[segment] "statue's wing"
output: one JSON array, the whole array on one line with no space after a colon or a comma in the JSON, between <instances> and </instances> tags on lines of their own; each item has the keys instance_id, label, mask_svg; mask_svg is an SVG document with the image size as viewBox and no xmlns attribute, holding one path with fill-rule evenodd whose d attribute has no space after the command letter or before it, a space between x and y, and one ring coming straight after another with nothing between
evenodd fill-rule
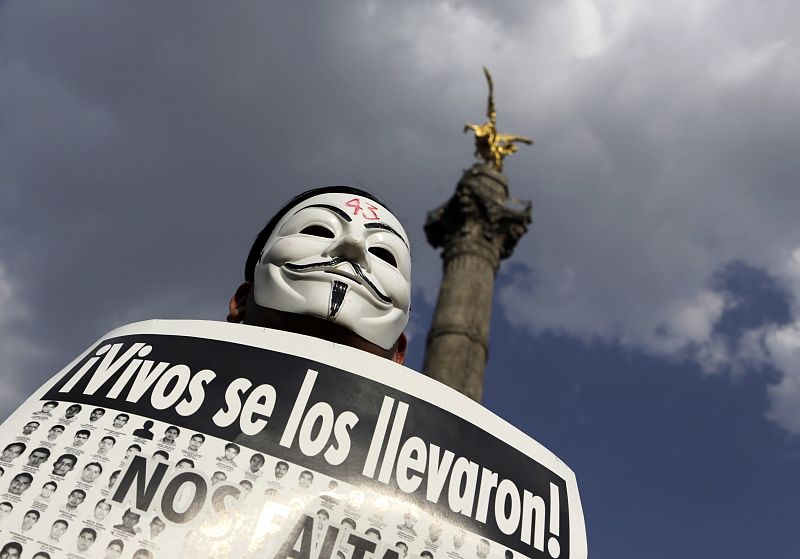
<instances>
[{"instance_id":1,"label":"statue's wing","mask_svg":"<svg viewBox=\"0 0 800 559\"><path fill-rule=\"evenodd\" d=\"M532 139L527 137L510 134L498 134L498 141L510 143L519 142L531 145L534 143Z\"/></svg>"},{"instance_id":2,"label":"statue's wing","mask_svg":"<svg viewBox=\"0 0 800 559\"><path fill-rule=\"evenodd\" d=\"M483 70L487 80L489 89L489 93L487 107L487 116L491 121L491 116L495 111L495 107L493 97L493 81L491 75L486 67L484 65Z\"/></svg>"}]
</instances>

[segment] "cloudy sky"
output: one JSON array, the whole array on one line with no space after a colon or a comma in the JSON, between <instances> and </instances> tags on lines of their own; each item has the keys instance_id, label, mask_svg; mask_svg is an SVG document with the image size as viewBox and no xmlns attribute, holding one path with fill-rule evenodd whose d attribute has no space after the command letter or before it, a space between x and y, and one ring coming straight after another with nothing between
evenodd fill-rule
<instances>
[{"instance_id":1,"label":"cloudy sky","mask_svg":"<svg viewBox=\"0 0 800 559\"><path fill-rule=\"evenodd\" d=\"M534 137L536 144L507 160L513 195L534 202L533 226L498 276L485 404L553 450L576 471L584 501L590 552L594 558L798 557L800 504L800 103L800 5L793 1L734 2L699 0L665 2L566 0L562 2L256 2L220 3L4 2L0 7L0 357L0 413L4 418L39 384L105 332L121 324L148 318L223 318L252 238L276 208L301 189L328 184L361 184L385 199L407 226L415 253L411 367L419 368L439 278L439 256L424 242L424 214L445 200L472 159L471 141L460 132L464 122L483 119L486 93L481 64L494 73L500 129Z\"/></svg>"}]
</instances>

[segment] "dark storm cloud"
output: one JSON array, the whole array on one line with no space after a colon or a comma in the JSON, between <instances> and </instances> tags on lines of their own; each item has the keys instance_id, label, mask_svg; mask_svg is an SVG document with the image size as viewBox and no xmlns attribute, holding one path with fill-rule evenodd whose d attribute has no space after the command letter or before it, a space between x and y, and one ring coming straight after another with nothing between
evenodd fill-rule
<instances>
[{"instance_id":1,"label":"dark storm cloud","mask_svg":"<svg viewBox=\"0 0 800 559\"><path fill-rule=\"evenodd\" d=\"M709 283L719 269L734 260L765 269L781 280L791 250L800 245L794 222L800 202L796 187L799 172L790 148L798 144L798 58L792 4L775 3L773 10L699 2L656 7L625 2L598 5L582 0L559 4L442 2L380 3L171 3L147 9L127 3L4 3L0 16L0 247L3 329L16 335L13 372L23 395L103 332L120 323L152 317L222 318L252 237L275 208L300 189L332 183L362 184L387 200L407 226L415 253L415 285L428 302L436 295L438 256L426 247L421 231L425 212L445 200L471 156L470 140L459 132L463 122L483 119L485 87L479 66L488 64L495 75L500 128L536 138L538 144L511 159L507 167L515 196L535 201L534 226L515 254L521 270L501 298L512 321L533 331L554 330L672 355L700 345L713 354L714 324L731 300Z\"/></svg>"}]
</instances>

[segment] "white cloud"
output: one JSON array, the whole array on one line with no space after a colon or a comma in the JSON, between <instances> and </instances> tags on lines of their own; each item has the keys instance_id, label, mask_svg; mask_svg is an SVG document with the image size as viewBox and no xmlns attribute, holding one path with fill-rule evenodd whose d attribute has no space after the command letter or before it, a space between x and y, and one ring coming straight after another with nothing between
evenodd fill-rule
<instances>
[{"instance_id":1,"label":"white cloud","mask_svg":"<svg viewBox=\"0 0 800 559\"><path fill-rule=\"evenodd\" d=\"M29 396L29 387L25 377L36 362L40 359L42 352L37 346L24 336L18 333L19 324L29 319L29 313L26 305L21 302L15 295L15 290L2 262L0 262L0 356L0 376L3 380L3 389L0 393L0 418L4 418L5 414L16 408L25 399Z\"/></svg>"},{"instance_id":2,"label":"white cloud","mask_svg":"<svg viewBox=\"0 0 800 559\"><path fill-rule=\"evenodd\" d=\"M502 130L532 136L537 145L524 149L507 162L513 196L534 201L534 223L513 257L519 265L498 295L500 307L521 331L557 331L585 340L600 340L658 355L696 359L709 371L772 362L787 375L771 391L774 418L787 416L778 403L792 400L792 336L776 327L743 334L736 348L715 338L714 325L734 301L712 288L712 277L730 261L746 262L794 286L788 258L800 243L800 171L795 152L800 143L800 50L795 24L800 4L775 0L766 4L684 0L658 4L625 0L572 0L564 3L439 2L295 4L278 14L265 4L224 9L159 5L154 13L106 7L104 4L68 7L54 14L32 3L7 3L0 19L0 109L5 126L0 150L0 188L14 195L0 206L0 242L9 264L27 283L13 286L5 274L2 289L29 293L28 319L3 318L0 327L14 341L14 326L22 319L56 346L62 363L119 321L153 316L222 316L252 234L287 196L302 188L338 182L362 183L388 201L407 224L415 250L415 291L434 302L440 267L439 257L425 246L421 231L424 215L450 195L463 167L471 163L472 145L460 126L483 117L486 95L480 65L494 73L499 126ZM18 334L16 342L2 342L23 370L32 355ZM45 282L57 274L63 293L55 293ZM4 302L0 312L7 314L20 307Z\"/></svg>"},{"instance_id":3,"label":"white cloud","mask_svg":"<svg viewBox=\"0 0 800 559\"><path fill-rule=\"evenodd\" d=\"M767 417L790 432L800 436L800 320L796 323L768 331L765 337L765 343L770 357L775 367L781 371L782 377L778 383L768 387L768 392L770 407L767 413Z\"/></svg>"}]
</instances>

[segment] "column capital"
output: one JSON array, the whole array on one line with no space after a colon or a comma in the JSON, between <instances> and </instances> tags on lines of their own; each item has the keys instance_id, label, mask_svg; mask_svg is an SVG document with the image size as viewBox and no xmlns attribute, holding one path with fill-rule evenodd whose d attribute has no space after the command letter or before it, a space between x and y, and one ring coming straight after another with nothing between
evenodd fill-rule
<instances>
[{"instance_id":1,"label":"column capital","mask_svg":"<svg viewBox=\"0 0 800 559\"><path fill-rule=\"evenodd\" d=\"M520 238L524 235L531 220L532 204L508 196L508 178L485 163L478 163L465 170L453 196L444 204L438 208L429 212L424 226L428 242L435 248L444 248L446 252L452 252L457 244L465 243L473 246L484 245L493 248L500 260L510 256Z\"/></svg>"}]
</instances>

